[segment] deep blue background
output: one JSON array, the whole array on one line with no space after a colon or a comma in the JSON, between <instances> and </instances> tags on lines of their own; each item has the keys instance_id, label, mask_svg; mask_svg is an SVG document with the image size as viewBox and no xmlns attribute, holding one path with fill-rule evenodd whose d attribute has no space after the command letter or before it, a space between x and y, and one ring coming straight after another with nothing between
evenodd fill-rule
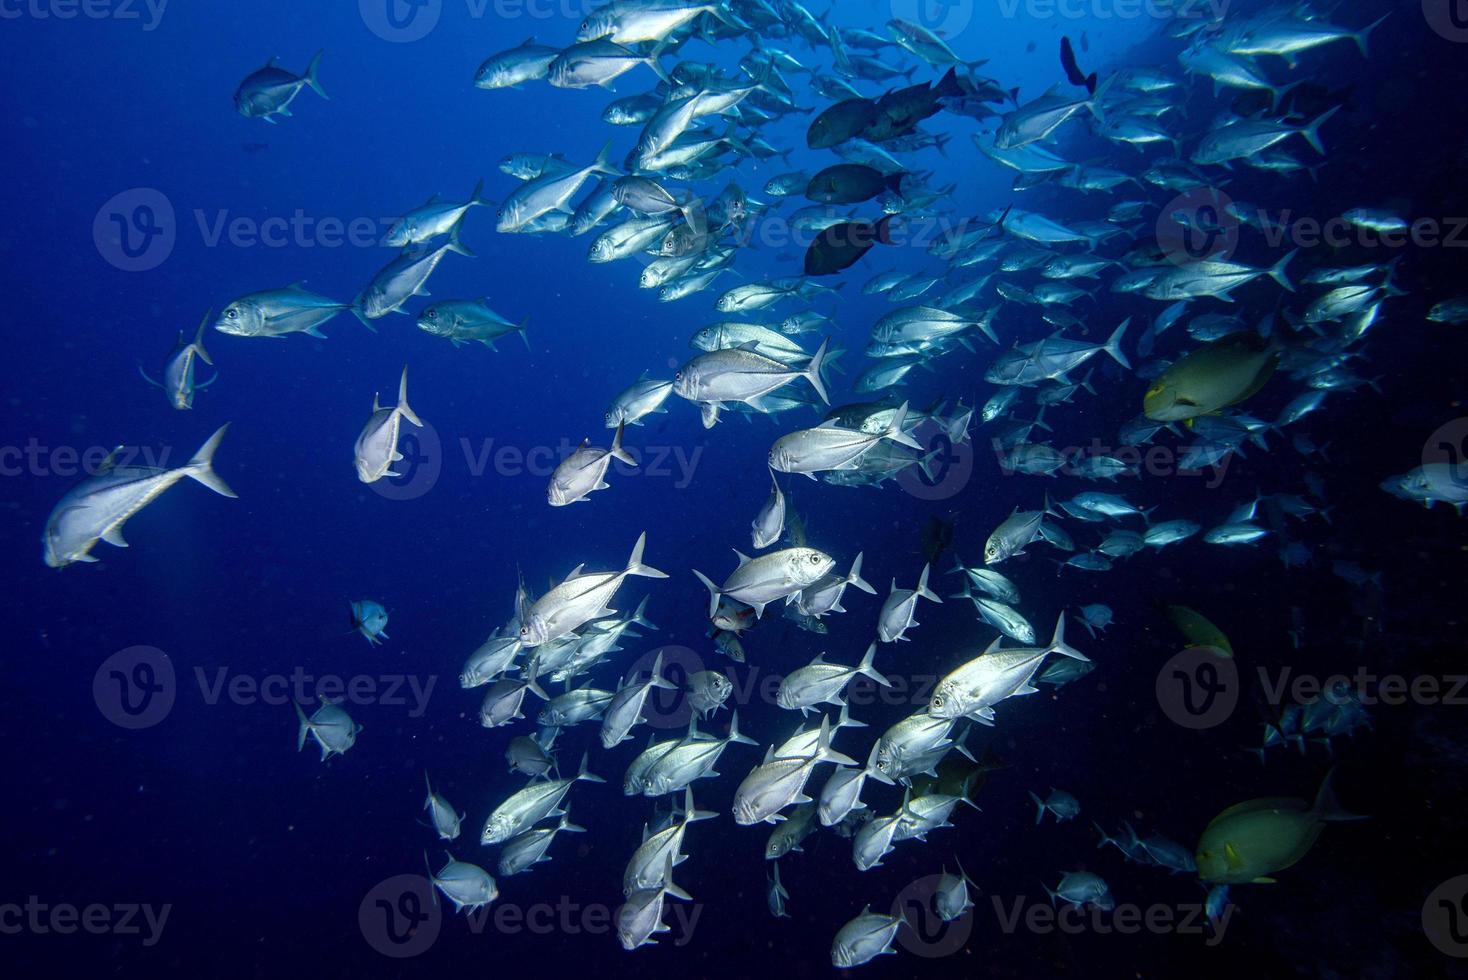
<instances>
[{"instance_id":1,"label":"deep blue background","mask_svg":"<svg viewBox=\"0 0 1468 980\"><path fill-rule=\"evenodd\" d=\"M436 298L483 295L509 319L530 318L531 345L455 349L394 315L371 333L346 316L326 325L330 340L205 337L222 374L188 413L173 412L135 370L156 371L176 334L234 296L295 281L345 301L392 255L386 248L208 245L197 217L389 219L437 192L457 199L483 175L491 198L514 187L495 165L511 151L555 152L586 162L610 136L619 160L637 134L600 123L604 91L474 91L469 79L481 59L530 35L568 44L575 19L473 19L454 1L425 40L392 45L366 30L354 4L173 3L155 31L110 19L0 21L0 100L8 150L0 197L6 336L5 445L165 447L182 462L218 423L233 421L217 461L238 502L180 486L128 524L129 551L98 545L99 564L53 571L40 563L39 532L69 479L36 471L2 480L7 603L0 709L6 779L0 901L173 903L163 942L149 950L124 937L0 937L25 972L99 969L126 975L421 975L428 970L710 976L824 972L833 931L867 902L881 909L907 883L959 855L987 895L1043 901L1040 883L1083 865L1106 876L1120 901L1197 902L1197 884L1094 851L1087 821L1035 830L1025 791L1064 786L1108 826L1125 817L1188 843L1221 807L1254 795L1309 795L1327 766L1324 754L1273 756L1267 769L1236 749L1257 737L1250 711L1206 735L1181 732L1159 713L1151 683L1176 641L1153 603L1173 599L1216 612L1244 661L1329 670L1361 662L1411 672L1461 665L1461 526L1449 510L1422 511L1381 494L1375 483L1416 464L1425 435L1461 412L1463 342L1457 329L1421 322L1430 303L1462 290L1463 251L1411 250L1401 270L1411 295L1392 302L1359 367L1384 390L1335 396L1302 426L1331 456L1305 463L1286 447L1234 460L1221 490L1184 477L1122 484L1131 498L1209 524L1255 492L1301 492L1306 468L1325 476L1336 522L1291 529L1317 549L1314 566L1285 573L1272 547L1226 550L1191 542L1100 575L1055 571L1044 548L1008 567L1039 630L1064 607L1105 600L1118 617L1105 639L1080 643L1102 667L1083 683L1002 707L1000 728L980 734L1007 762L956 828L898 848L881 870L857 874L846 842L824 833L781 865L794 919L777 923L764 911L764 829L736 828L727 817L691 828L678 879L704 906L692 944L622 953L612 935L474 936L452 920L428 955L400 964L373 953L357 928L357 903L383 877L420 870L422 768L469 817L456 855L479 860L474 836L487 811L516 786L501 758L512 731L477 727L478 694L457 689L461 660L510 613L517 568L537 590L579 562L612 568L646 528L649 560L673 578L631 581L617 604L630 609L645 589L661 633L629 644L624 665L658 643L684 644L723 667L703 633L706 593L687 569L726 574L768 489L762 454L786 424L730 418L710 432L681 400L628 435L629 445L700 454L693 477L622 474L588 504L548 509L542 475L472 474L460 441L524 449L602 437L605 403L644 369L664 378L688 355L687 336L713 318L712 291L669 306L636 287L637 264L588 265L583 239L496 235L488 208L470 213L464 237L478 258L447 257L429 285ZM1244 969L1444 969L1414 924L1423 895L1456 868L1444 830L1461 822L1462 725L1436 710L1379 709L1376 730L1343 747L1342 795L1377 821L1328 831L1311 857L1272 888L1245 890L1229 942L1207 951L1196 937L1003 936L985 898L967 950L952 959L887 958L867 975L1103 975ZM1463 215L1462 51L1424 29L1416 4L1406 4L1375 36L1369 62L1343 44L1301 59L1332 90L1351 85L1318 182L1237 176L1233 196L1328 216L1362 204L1422 215ZM1091 487L1002 475L981 439L971 478L948 500L786 481L815 543L845 561L862 549L871 582L913 584L928 519L956 517L958 553L969 557L1010 509ZM325 766L291 749L295 723L288 705L206 704L193 680L194 668L257 677L294 671L437 679L425 715L382 704L350 709L366 728L356 749ZM593 832L556 841L552 863L502 882L502 902L618 902L621 870L652 808L620 797L620 774L646 736L590 758L612 786L575 786L572 815ZM1093 67L1172 62L1178 43L1150 37L1151 22L1006 20L985 8L952 44L1031 96L1058 78L1057 36L1087 30ZM424 496L395 502L356 482L350 448L376 391L391 392L406 361L412 404L440 436L442 475ZM91 679L108 655L138 643L166 650L181 679L177 705L161 725L127 733L98 713ZM131 274L108 265L92 240L93 217L112 195L140 186L161 190L177 212L177 245L157 269ZM779 673L823 650L850 662L863 650L880 600L853 593L824 638L773 619L745 638L751 664ZM963 602L921 607L913 642L878 655L888 674L941 671L990 638ZM277 127L236 115L229 94L270 55L297 72L320 47L326 102L307 90ZM943 115L929 125L955 132L948 160L926 151L921 164L958 183L958 215L1008 204L1010 177L972 149L975 121ZM1141 383L1105 364L1098 396L1053 414L1060 446L1112 435L1139 407ZM938 270L919 250L869 256L833 305L851 379L870 323L885 308L855 288L882 267ZM956 352L911 387L912 400L987 398L983 357ZM347 631L347 601L370 596L390 607L389 643L375 650ZM761 750L734 746L698 801L727 815L734 787ZM1078 218L1103 214L1109 199L1048 188L1022 196L1022 207ZM766 744L794 729L794 715L756 703L741 710L741 727ZM1385 572L1385 598L1365 598L1328 571L1336 556ZM812 170L830 158L803 149L801 116L763 134ZM1147 157L1092 142L1077 127L1066 155L1130 166ZM740 256L745 275L796 271L783 246ZM1104 294L1091 335L1154 304ZM873 729L842 736L855 752L907 709L858 710ZM879 27L887 4L843 2L839 22ZM728 174L754 196L785 164L773 161ZM1004 312L1003 340L1039 332L1031 314ZM1294 393L1282 381L1260 396L1257 414L1268 418ZM571 766L595 728L566 733L560 758ZM1200 126L1217 110L1201 84L1187 125ZM1368 23L1376 5L1343 4L1336 23ZM1306 648L1289 649L1292 606L1304 611ZM617 84L621 96L652 85L640 68ZM869 800L890 811L897 794L877 786ZM1311 256L1344 264L1379 255Z\"/></svg>"}]
</instances>

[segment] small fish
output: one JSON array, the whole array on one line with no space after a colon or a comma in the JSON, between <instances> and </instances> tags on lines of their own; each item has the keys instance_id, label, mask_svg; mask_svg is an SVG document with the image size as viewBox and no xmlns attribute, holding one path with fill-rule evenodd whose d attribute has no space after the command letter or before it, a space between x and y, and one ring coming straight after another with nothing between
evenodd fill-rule
<instances>
[{"instance_id":1,"label":"small fish","mask_svg":"<svg viewBox=\"0 0 1468 980\"><path fill-rule=\"evenodd\" d=\"M298 76L275 66L274 56L261 68L244 79L234 93L234 100L238 113L248 118L261 118L274 125L274 115L291 116L289 106L302 89L308 86L324 99L328 98L316 77L323 51L316 51L304 75Z\"/></svg>"}]
</instances>

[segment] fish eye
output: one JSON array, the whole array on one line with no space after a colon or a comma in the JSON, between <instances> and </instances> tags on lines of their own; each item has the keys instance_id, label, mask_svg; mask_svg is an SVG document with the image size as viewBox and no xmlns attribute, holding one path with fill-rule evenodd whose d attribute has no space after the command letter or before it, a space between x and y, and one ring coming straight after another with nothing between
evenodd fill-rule
<instances>
[{"instance_id":1,"label":"fish eye","mask_svg":"<svg viewBox=\"0 0 1468 980\"><path fill-rule=\"evenodd\" d=\"M812 554L809 559L812 564L818 564L820 561L820 556Z\"/></svg>"},{"instance_id":2,"label":"fish eye","mask_svg":"<svg viewBox=\"0 0 1468 980\"><path fill-rule=\"evenodd\" d=\"M932 700L932 707L937 708L943 708L945 698L941 695L935 695Z\"/></svg>"},{"instance_id":3,"label":"fish eye","mask_svg":"<svg viewBox=\"0 0 1468 980\"><path fill-rule=\"evenodd\" d=\"M675 374L675 381L681 380L684 372L680 371Z\"/></svg>"},{"instance_id":4,"label":"fish eye","mask_svg":"<svg viewBox=\"0 0 1468 980\"><path fill-rule=\"evenodd\" d=\"M425 316L429 319L436 319L437 315L437 311L433 308L429 308L425 313Z\"/></svg>"},{"instance_id":5,"label":"fish eye","mask_svg":"<svg viewBox=\"0 0 1468 980\"><path fill-rule=\"evenodd\" d=\"M226 312L227 317L230 319L234 319L238 318L239 314L238 310L234 308L229 308Z\"/></svg>"}]
</instances>

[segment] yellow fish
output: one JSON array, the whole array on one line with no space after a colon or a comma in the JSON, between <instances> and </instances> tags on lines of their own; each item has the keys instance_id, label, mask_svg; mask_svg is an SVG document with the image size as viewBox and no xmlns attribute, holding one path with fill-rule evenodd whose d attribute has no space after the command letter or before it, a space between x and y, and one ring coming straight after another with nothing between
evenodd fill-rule
<instances>
[{"instance_id":1,"label":"yellow fish","mask_svg":"<svg viewBox=\"0 0 1468 980\"><path fill-rule=\"evenodd\" d=\"M1263 798L1242 802L1223 811L1211 821L1201 836L1195 856L1199 876L1203 881L1224 884L1248 882L1273 883L1270 875L1293 866L1309 852L1327 822L1367 819L1343 810L1331 789L1331 772L1323 781L1313 807L1296 798Z\"/></svg>"},{"instance_id":2,"label":"yellow fish","mask_svg":"<svg viewBox=\"0 0 1468 980\"><path fill-rule=\"evenodd\" d=\"M1194 350L1166 369L1144 395L1143 414L1152 421L1184 421L1215 412L1245 400L1259 391L1273 374L1278 362L1279 347L1250 332L1232 334Z\"/></svg>"},{"instance_id":3,"label":"yellow fish","mask_svg":"<svg viewBox=\"0 0 1468 980\"><path fill-rule=\"evenodd\" d=\"M1186 636L1188 647L1214 647L1222 657L1233 658L1234 652L1227 635L1200 613L1188 607L1179 605L1167 605L1166 611L1173 624Z\"/></svg>"}]
</instances>

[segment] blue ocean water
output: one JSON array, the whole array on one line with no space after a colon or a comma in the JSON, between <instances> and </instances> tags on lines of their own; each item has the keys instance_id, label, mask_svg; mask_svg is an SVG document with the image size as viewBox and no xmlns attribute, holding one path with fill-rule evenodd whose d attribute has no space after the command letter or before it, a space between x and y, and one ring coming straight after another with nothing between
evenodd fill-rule
<instances>
[{"instance_id":1,"label":"blue ocean water","mask_svg":"<svg viewBox=\"0 0 1468 980\"><path fill-rule=\"evenodd\" d=\"M462 237L476 257L447 256L428 284L434 299L481 297L529 336L457 348L392 315L368 329L347 314L325 325L326 338L247 339L205 332L220 377L179 413L137 371L156 375L176 337L236 296L293 282L346 302L395 254L379 240L393 219L433 195L505 197L518 185L497 163L517 151L589 162L608 138L619 162L638 134L600 121L606 102L656 83L644 67L603 89L476 91L473 68L529 36L563 47L587 12L574 3L403 5L254 3L80 6L36 2L0 6L7 177L0 185L8 347L4 487L9 623L0 718L10 790L0 886L0 946L8 975L405 976L440 972L722 977L825 974L832 935L865 905L884 910L913 883L961 861L979 889L963 930L931 924L862 971L872 976L1363 975L1451 975L1456 965L1422 926L1423 901L1460 866L1463 729L1452 705L1417 703L1373 707L1371 727L1333 745L1339 795L1371 822L1328 827L1309 856L1272 886L1242 886L1230 931L1063 929L1005 917L1049 904L1043 888L1073 869L1102 873L1119 902L1188 910L1204 901L1198 882L1097 850L1090 824L1129 821L1187 845L1224 806L1258 796L1310 797L1332 763L1323 746L1248 755L1273 707L1253 680L1227 723L1199 732L1178 726L1158 698L1158 671L1180 644L1159 603L1203 608L1228 632L1241 665L1447 678L1462 670L1462 525L1449 507L1417 508L1376 485L1420 463L1428 435L1464 414L1460 328L1424 321L1429 307L1460 292L1464 253L1446 244L1372 253L1358 245L1310 251L1310 267L1401 258L1396 296L1352 367L1380 387L1337 394L1300 426L1327 453L1300 455L1285 438L1231 459L1222 478L1166 472L1111 486L1003 472L981 427L968 445L943 447L937 476L868 489L781 478L811 540L845 568L858 551L878 597L851 592L824 636L802 631L771 607L735 665L714 649L697 569L722 581L768 492L767 446L811 412L701 426L697 408L678 398L626 434L643 471L613 465L610 489L558 510L544 500L550 466L586 437L605 446L607 402L642 373L667 378L692 356L687 337L717 318L712 297L737 282L800 273L801 245L757 234L715 289L666 305L637 285L638 262L587 263L589 237L496 234L492 207L471 210ZM737 781L799 723L759 686L823 653L846 664L861 656L889 583L913 587L938 521L967 562L1010 511L1096 488L1211 526L1257 493L1303 493L1307 471L1323 478L1332 519L1287 524L1313 561L1287 569L1276 546L1219 549L1195 540L1094 573L1056 567L1043 547L1005 565L1041 635L1062 611L1104 601L1116 622L1097 640L1072 621L1067 635L1099 664L1091 677L1008 704L970 742L1003 760L953 828L901 846L876 870L856 872L847 841L824 829L780 863L791 919L766 911L766 826L739 827L728 817ZM487 918L454 916L395 883L444 851L422 822L423 774L468 817L453 856L493 867L474 837L486 814L522 782L502 759L513 729L479 727L480 691L459 689L463 659L512 615L519 576L537 594L575 568L616 569L644 531L648 560L671 578L628 580L616 608L649 596L650 631L593 676L605 688L663 647L681 671L733 668L740 726L760 747L733 745L694 797L720 819L691 825L675 879L696 901L672 904L659 946L624 953L607 925L652 801L621 796L621 774L646 737L603 751L590 724L563 732L556 749L568 776L583 751L608 785L574 785L569 813L588 833L557 837L548 863L504 879ZM1463 54L1415 4L1397 4L1363 56L1349 42L1302 54L1298 71L1342 106L1314 178L1238 169L1222 178L1233 199L1325 217L1367 205L1442 221L1464 214ZM1181 77L1166 20L1080 4L1075 17L1025 5L952 4L948 43L1024 100L1063 80L1055 46L1084 32L1087 71L1156 64ZM38 543L52 507L79 478L78 463L123 443L162 465L180 465L226 421L217 467L238 501L184 481L127 523L129 550L97 545L98 564L45 568ZM933 571L944 604L921 603L911 641L878 652L896 693L857 688L848 753L924 704L930 683L994 636L961 600L945 553ZM925 125L953 142L913 155L962 218L1015 206L1080 221L1112 202L1046 185L1024 191L973 146L995 123L942 112ZM817 300L845 354L832 401L847 404L870 326L890 305L859 287L879 270L942 271L921 247L879 248L842 276L840 297ZM379 391L387 402L406 363L411 405L430 427L406 436L404 478L365 486L352 471L352 445ZM1105 362L1089 394L1051 413L1056 446L1089 446L1138 414L1146 381ZM305 90L276 126L235 113L230 93L269 57L299 73L319 48L325 100ZM324 763L294 748L293 698L311 704L339 677L362 733L350 753ZM834 162L803 141L811 116L793 115L759 131L787 160L747 161L695 186L707 198L734 181L753 199L774 174ZM989 348L917 370L901 394L915 406L987 400ZM1100 342L1123 317L1151 318L1159 304L1104 292L1080 306L1085 338ZM1057 148L1135 172L1158 153L1102 143L1075 124ZM1082 799L1080 819L1035 828L1029 796L1057 785ZM349 602L369 597L389 609L388 640L374 647L350 629ZM903 3L839 2L835 24L880 30ZM664 60L709 59L733 70L747 43L691 41ZM1195 134L1230 100L1195 80L1182 131ZM40 907L105 907L95 929L70 930ZM1332 23L1366 25L1391 6L1348 2L1329 11ZM1050 328L1000 315L1000 341L1039 340ZM1381 586L1355 587L1330 570L1342 559L1381 573ZM1271 419L1298 389L1278 381L1249 410ZM677 735L687 715L669 702L654 717L659 738ZM778 37L770 41L827 71L830 54ZM1239 257L1261 267L1277 260L1254 235ZM890 813L902 792L874 785L868 805ZM829 103L797 82L803 107Z\"/></svg>"}]
</instances>

